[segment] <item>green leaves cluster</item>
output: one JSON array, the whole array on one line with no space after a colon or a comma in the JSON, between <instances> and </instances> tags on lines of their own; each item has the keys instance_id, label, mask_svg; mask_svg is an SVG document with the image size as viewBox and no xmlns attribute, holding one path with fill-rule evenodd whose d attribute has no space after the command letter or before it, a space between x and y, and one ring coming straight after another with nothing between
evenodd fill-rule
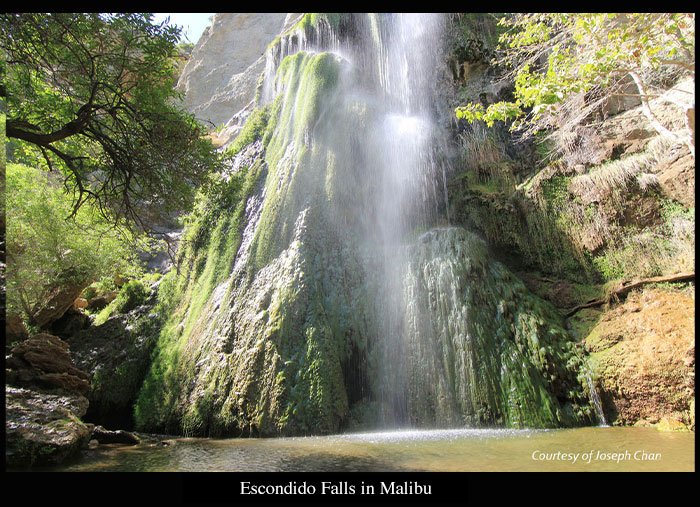
<instances>
[{"instance_id":1,"label":"green leaves cluster","mask_svg":"<svg viewBox=\"0 0 700 507\"><path fill-rule=\"evenodd\" d=\"M195 188L217 162L218 158L203 129L193 117L182 109L174 87L180 51L178 47L179 29L165 24L152 24L152 15L144 13L101 14L93 13L23 13L0 15L0 48L6 57L7 136L13 141L10 148L14 161L59 172L73 192L75 209L91 200L103 214L140 220L144 215L187 209L192 203Z\"/></svg>"},{"instance_id":2,"label":"green leaves cluster","mask_svg":"<svg viewBox=\"0 0 700 507\"><path fill-rule=\"evenodd\" d=\"M620 92L616 87L627 74L634 74L642 85L663 67L671 66L694 74L694 14L682 13L535 13L504 16L498 23L507 30L499 38L500 61L496 62L511 70L515 82L514 101L492 104L486 108L479 104L470 103L456 109L456 116L470 122L481 120L491 125L496 121L522 120L512 124L512 130L524 126L542 126L544 121L558 114L566 100L576 94L592 92L615 94ZM648 90L638 90L644 101Z\"/></svg>"},{"instance_id":3,"label":"green leaves cluster","mask_svg":"<svg viewBox=\"0 0 700 507\"><path fill-rule=\"evenodd\" d=\"M98 210L90 204L83 205L71 220L72 205L54 174L30 167L9 163L6 170L7 254L7 300L8 312L23 315L30 323L33 316L49 298L51 293L61 287L83 287L100 278L113 276L118 273L136 275L140 272L134 251L134 239L125 231L116 228L102 217Z\"/></svg>"}]
</instances>

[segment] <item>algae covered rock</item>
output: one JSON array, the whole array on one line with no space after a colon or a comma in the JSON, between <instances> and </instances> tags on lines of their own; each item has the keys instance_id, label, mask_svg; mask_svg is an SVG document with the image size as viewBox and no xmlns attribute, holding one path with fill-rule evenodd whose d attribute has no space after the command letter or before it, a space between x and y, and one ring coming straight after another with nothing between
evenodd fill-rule
<instances>
[{"instance_id":1,"label":"algae covered rock","mask_svg":"<svg viewBox=\"0 0 700 507\"><path fill-rule=\"evenodd\" d=\"M466 425L470 426L553 427L580 425L591 420L590 405L579 378L583 356L564 329L562 320L552 306L536 297L503 264L491 260L484 242L460 227L429 230L410 247L404 282L404 296L406 311L406 366L412 379L409 385L409 411L413 420L421 425L434 426Z\"/></svg>"}]
</instances>

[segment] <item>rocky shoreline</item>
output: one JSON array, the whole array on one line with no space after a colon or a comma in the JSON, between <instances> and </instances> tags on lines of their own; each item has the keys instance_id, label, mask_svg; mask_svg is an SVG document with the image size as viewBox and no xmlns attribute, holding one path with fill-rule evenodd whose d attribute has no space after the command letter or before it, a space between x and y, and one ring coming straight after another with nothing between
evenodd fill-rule
<instances>
[{"instance_id":1,"label":"rocky shoreline","mask_svg":"<svg viewBox=\"0 0 700 507\"><path fill-rule=\"evenodd\" d=\"M133 433L121 430L108 430L100 426L81 421L87 412L89 403L87 396L90 389L89 375L76 367L72 359L68 344L56 336L41 333L17 344L6 358L6 467L16 467L58 464L77 455L81 450L103 444L117 444L134 445L141 442L141 438Z\"/></svg>"}]
</instances>

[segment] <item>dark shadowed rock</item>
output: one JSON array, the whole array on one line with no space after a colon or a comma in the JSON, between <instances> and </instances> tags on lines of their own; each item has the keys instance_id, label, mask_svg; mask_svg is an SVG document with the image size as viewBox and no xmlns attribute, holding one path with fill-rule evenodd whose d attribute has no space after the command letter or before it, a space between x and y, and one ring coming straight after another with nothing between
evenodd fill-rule
<instances>
[{"instance_id":1,"label":"dark shadowed rock","mask_svg":"<svg viewBox=\"0 0 700 507\"><path fill-rule=\"evenodd\" d=\"M140 443L140 439L133 433L122 430L110 431L98 425L94 429L91 438L98 441L101 444L120 444L135 445Z\"/></svg>"},{"instance_id":2,"label":"dark shadowed rock","mask_svg":"<svg viewBox=\"0 0 700 507\"><path fill-rule=\"evenodd\" d=\"M90 389L87 395L91 405L86 416L87 420L107 427L129 429L133 428L132 412L135 401L150 363L151 352L158 335L158 318L149 307L143 306L127 314L114 316L102 325L86 329L68 339L76 364L82 369L90 373L91 379Z\"/></svg>"},{"instance_id":3,"label":"dark shadowed rock","mask_svg":"<svg viewBox=\"0 0 700 507\"><path fill-rule=\"evenodd\" d=\"M51 324L49 331L54 334L64 339L75 334L80 331L90 326L90 320L88 316L80 311L73 308L70 308L61 318ZM87 303L87 301L83 299Z\"/></svg>"},{"instance_id":4,"label":"dark shadowed rock","mask_svg":"<svg viewBox=\"0 0 700 507\"><path fill-rule=\"evenodd\" d=\"M87 306L87 310L94 311L100 310L104 308L115 299L118 293L117 291L113 291L102 295L89 299Z\"/></svg>"}]
</instances>

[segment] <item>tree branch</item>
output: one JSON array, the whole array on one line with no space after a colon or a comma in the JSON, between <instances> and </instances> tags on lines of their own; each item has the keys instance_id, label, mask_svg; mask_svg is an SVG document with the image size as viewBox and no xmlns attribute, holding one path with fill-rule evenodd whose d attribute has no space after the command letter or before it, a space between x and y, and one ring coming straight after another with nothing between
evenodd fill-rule
<instances>
[{"instance_id":1,"label":"tree branch","mask_svg":"<svg viewBox=\"0 0 700 507\"><path fill-rule=\"evenodd\" d=\"M694 147L689 139L682 139L681 137L664 126L653 113L650 106L644 83L638 73L634 71L630 71L628 72L634 81L640 93L642 104L642 109L645 115L652 126L658 133L677 142L681 142L687 145L689 148L694 159L695 157Z\"/></svg>"},{"instance_id":2,"label":"tree branch","mask_svg":"<svg viewBox=\"0 0 700 507\"><path fill-rule=\"evenodd\" d=\"M569 310L565 315L567 318L572 316L579 311L583 309L603 305L610 302L614 295L616 297L624 296L632 290L645 285L654 283L675 282L680 282L691 281L695 279L695 272L691 273L683 273L672 275L647 278L635 281L623 281L620 286L605 297L589 301L583 304L577 306Z\"/></svg>"}]
</instances>

